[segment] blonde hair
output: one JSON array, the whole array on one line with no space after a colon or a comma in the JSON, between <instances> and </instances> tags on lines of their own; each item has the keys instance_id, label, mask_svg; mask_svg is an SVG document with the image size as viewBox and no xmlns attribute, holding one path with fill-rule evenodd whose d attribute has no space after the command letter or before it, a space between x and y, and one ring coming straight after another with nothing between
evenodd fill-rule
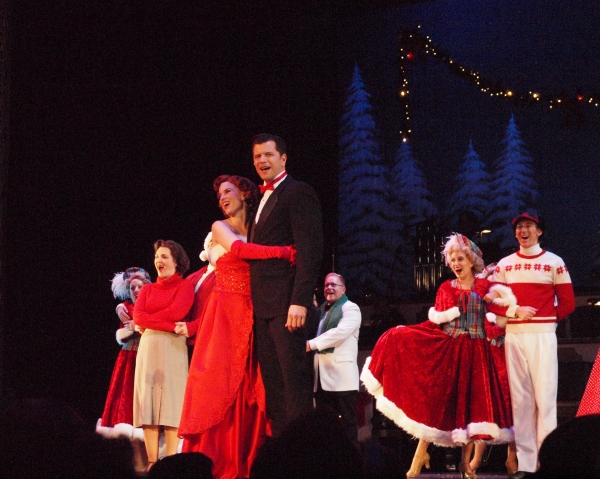
<instances>
[{"instance_id":1,"label":"blonde hair","mask_svg":"<svg viewBox=\"0 0 600 479\"><path fill-rule=\"evenodd\" d=\"M452 253L458 252L462 252L473 264L473 269L475 273L481 272L484 268L484 263L482 258L471 248L467 246L455 243L448 246L444 251L445 261L447 266L449 263L449 258Z\"/></svg>"}]
</instances>

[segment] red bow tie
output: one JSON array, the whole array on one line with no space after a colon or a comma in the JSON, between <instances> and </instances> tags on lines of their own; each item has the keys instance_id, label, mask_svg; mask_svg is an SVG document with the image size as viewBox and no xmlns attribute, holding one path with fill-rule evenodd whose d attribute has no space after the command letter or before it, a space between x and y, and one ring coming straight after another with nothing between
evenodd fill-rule
<instances>
[{"instance_id":1,"label":"red bow tie","mask_svg":"<svg viewBox=\"0 0 600 479\"><path fill-rule=\"evenodd\" d=\"M266 185L258 185L259 189L261 194L263 194L268 190L274 191L274 186L272 182L270 182Z\"/></svg>"},{"instance_id":2,"label":"red bow tie","mask_svg":"<svg viewBox=\"0 0 600 479\"><path fill-rule=\"evenodd\" d=\"M274 179L271 181L266 184L268 185L258 185L261 194L264 194L266 191L271 190L269 191L274 191L274 184L278 182L283 179L287 175L287 171L284 171Z\"/></svg>"}]
</instances>

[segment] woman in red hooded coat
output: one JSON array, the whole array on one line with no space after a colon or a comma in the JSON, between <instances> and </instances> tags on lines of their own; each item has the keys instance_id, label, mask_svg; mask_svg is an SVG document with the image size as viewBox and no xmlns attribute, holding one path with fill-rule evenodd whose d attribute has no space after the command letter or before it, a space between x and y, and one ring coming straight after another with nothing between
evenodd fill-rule
<instances>
[{"instance_id":1,"label":"woman in red hooded coat","mask_svg":"<svg viewBox=\"0 0 600 479\"><path fill-rule=\"evenodd\" d=\"M377 408L404 430L420 440L407 477L413 477L419 474L423 466L429 467L428 443L449 447L461 445L463 449L460 471L463 478L476 478L469 464L474 441L485 441L491 443L507 443L513 439L510 405L505 399L507 395L496 371L485 330L486 316L493 321L494 315L489 313L484 298L492 286L487 279L476 278L475 274L483 269L482 253L476 245L463 235L454 234L448 240L443 251L444 259L457 278L443 282L438 290L434 307L429 310L429 321L413 326L398 326L381 335L360 376L367 389L376 399ZM492 287L502 297L488 308L498 314L505 314L507 307L515 299L508 287L497 285Z\"/></svg>"}]
</instances>

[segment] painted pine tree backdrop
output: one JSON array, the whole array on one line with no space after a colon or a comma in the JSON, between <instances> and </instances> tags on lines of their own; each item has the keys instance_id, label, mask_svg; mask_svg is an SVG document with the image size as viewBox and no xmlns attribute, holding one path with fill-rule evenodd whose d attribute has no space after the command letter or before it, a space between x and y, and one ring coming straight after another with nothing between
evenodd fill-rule
<instances>
[{"instance_id":1,"label":"painted pine tree backdrop","mask_svg":"<svg viewBox=\"0 0 600 479\"><path fill-rule=\"evenodd\" d=\"M489 240L505 251L515 245L510 220L523 211L536 212L535 203L538 196L532 159L527 150L513 115L509 120L498 157L489 166L481 159L470 140L464 157L452 165L449 159L448 175L456 171L453 191L448 192L448 198L435 198L428 188L426 170L418 160L409 140L403 140L391 162L383 156L375 116L359 67L355 65L346 100L340 130L339 196L337 270L346 277L349 291L355 295L373 295L404 298L414 292L414 266L416 231L415 225L439 216L448 224L448 233L462 227L459 219L469 215L473 219L471 231L463 231L477 241L481 239L481 229L492 229Z\"/></svg>"}]
</instances>

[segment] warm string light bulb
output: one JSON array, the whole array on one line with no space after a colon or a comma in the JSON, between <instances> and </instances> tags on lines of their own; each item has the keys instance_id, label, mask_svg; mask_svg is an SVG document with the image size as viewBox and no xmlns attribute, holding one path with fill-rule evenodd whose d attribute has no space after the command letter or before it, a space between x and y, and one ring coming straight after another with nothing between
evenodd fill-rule
<instances>
[{"instance_id":1,"label":"warm string light bulb","mask_svg":"<svg viewBox=\"0 0 600 479\"><path fill-rule=\"evenodd\" d=\"M412 31L405 29L401 36L401 40L412 39L400 47L400 59L409 61L413 64L419 51L434 57L439 62L451 65L450 71L463 79L467 79L474 85L478 86L482 93L489 93L491 97L497 97L519 101L534 101L547 103L550 109L553 109L553 104L558 102L560 109L568 108L576 101L582 104L586 103L597 108L599 104L596 99L600 94L596 92L589 96L583 95L578 88L578 94L572 98L566 95L561 96L565 101L561 103L561 98L548 94L542 94L538 92L518 93L481 76L480 73L457 62L449 56L447 52L439 51L432 43L431 37L422 35L419 31ZM399 96L405 100L405 127L409 125L408 83L405 70L406 62L401 62L400 68L403 81ZM406 54L404 46L410 45L410 51ZM403 141L407 141L407 136L402 130ZM417 25L417 30L421 30L421 25ZM407 133L411 133L411 129L407 127Z\"/></svg>"}]
</instances>

